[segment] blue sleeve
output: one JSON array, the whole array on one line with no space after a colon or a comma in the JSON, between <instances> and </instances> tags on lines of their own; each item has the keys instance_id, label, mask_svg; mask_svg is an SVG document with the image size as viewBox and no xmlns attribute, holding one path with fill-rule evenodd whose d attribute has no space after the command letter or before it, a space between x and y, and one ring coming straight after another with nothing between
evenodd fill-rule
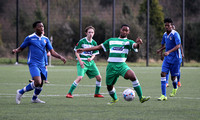
<instances>
[{"instance_id":1,"label":"blue sleeve","mask_svg":"<svg viewBox=\"0 0 200 120\"><path fill-rule=\"evenodd\" d=\"M21 45L20 47L22 48L26 48L28 45L29 47L30 39L28 36L24 39L24 41Z\"/></svg>"},{"instance_id":2,"label":"blue sleeve","mask_svg":"<svg viewBox=\"0 0 200 120\"><path fill-rule=\"evenodd\" d=\"M174 35L176 45L177 45L181 44L181 40L180 35L176 32Z\"/></svg>"},{"instance_id":3,"label":"blue sleeve","mask_svg":"<svg viewBox=\"0 0 200 120\"><path fill-rule=\"evenodd\" d=\"M164 34L161 42L162 45L166 44L165 43L165 38Z\"/></svg>"},{"instance_id":4,"label":"blue sleeve","mask_svg":"<svg viewBox=\"0 0 200 120\"><path fill-rule=\"evenodd\" d=\"M46 42L47 40L46 47L49 51L54 48L52 46L49 39L47 37Z\"/></svg>"}]
</instances>

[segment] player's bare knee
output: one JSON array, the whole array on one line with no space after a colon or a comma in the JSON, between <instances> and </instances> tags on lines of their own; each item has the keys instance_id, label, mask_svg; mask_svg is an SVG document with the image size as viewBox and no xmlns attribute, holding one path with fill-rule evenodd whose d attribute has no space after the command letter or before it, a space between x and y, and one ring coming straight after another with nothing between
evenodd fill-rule
<instances>
[{"instance_id":1,"label":"player's bare knee","mask_svg":"<svg viewBox=\"0 0 200 120\"><path fill-rule=\"evenodd\" d=\"M102 78L100 75L98 76L96 76L96 80L100 82L101 82Z\"/></svg>"},{"instance_id":2,"label":"player's bare knee","mask_svg":"<svg viewBox=\"0 0 200 120\"><path fill-rule=\"evenodd\" d=\"M110 91L113 89L113 85L107 85L107 90Z\"/></svg>"},{"instance_id":3,"label":"player's bare knee","mask_svg":"<svg viewBox=\"0 0 200 120\"><path fill-rule=\"evenodd\" d=\"M161 73L161 77L166 77L166 73L162 72Z\"/></svg>"}]
</instances>

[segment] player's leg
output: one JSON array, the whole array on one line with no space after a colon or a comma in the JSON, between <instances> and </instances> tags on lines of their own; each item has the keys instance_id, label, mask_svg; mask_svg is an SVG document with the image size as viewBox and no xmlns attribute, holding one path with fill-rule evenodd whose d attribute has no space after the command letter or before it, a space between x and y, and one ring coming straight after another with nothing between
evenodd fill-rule
<instances>
[{"instance_id":1,"label":"player's leg","mask_svg":"<svg viewBox=\"0 0 200 120\"><path fill-rule=\"evenodd\" d=\"M164 59L162 66L161 75L161 93L162 93L160 98L156 99L160 101L167 100L166 93L166 74L169 73L169 66L170 66L168 62Z\"/></svg>"},{"instance_id":2,"label":"player's leg","mask_svg":"<svg viewBox=\"0 0 200 120\"><path fill-rule=\"evenodd\" d=\"M169 71L166 75L166 87L169 87L169 82L168 84L169 76Z\"/></svg>"},{"instance_id":3,"label":"player's leg","mask_svg":"<svg viewBox=\"0 0 200 120\"><path fill-rule=\"evenodd\" d=\"M77 78L72 84L69 90L67 96L66 94L66 98L73 98L72 93L73 95L73 92L76 88L81 80L82 80L83 76L78 76Z\"/></svg>"},{"instance_id":4,"label":"player's leg","mask_svg":"<svg viewBox=\"0 0 200 120\"><path fill-rule=\"evenodd\" d=\"M98 97L103 98L104 96L100 94L100 90L101 86L102 78L98 69L94 61L91 61L87 64L89 64L87 67L88 69L86 73L89 78L91 79L95 77L96 79L96 87L94 97Z\"/></svg>"},{"instance_id":5,"label":"player's leg","mask_svg":"<svg viewBox=\"0 0 200 120\"><path fill-rule=\"evenodd\" d=\"M172 78L171 76L173 87L173 89L171 93L170 92L170 97L174 97L175 96L178 89L177 77L179 74L179 70L180 64L176 64L176 63L172 65L170 69L170 71Z\"/></svg>"},{"instance_id":6,"label":"player's leg","mask_svg":"<svg viewBox=\"0 0 200 120\"><path fill-rule=\"evenodd\" d=\"M148 97L143 96L142 89L138 80L134 72L135 71L133 71L130 69L125 73L124 78L126 79L130 79L132 82L133 87L137 94L141 103L142 103L149 100L150 99L149 95ZM126 68L125 70L127 70Z\"/></svg>"},{"instance_id":7,"label":"player's leg","mask_svg":"<svg viewBox=\"0 0 200 120\"><path fill-rule=\"evenodd\" d=\"M37 81L36 77L40 77L40 71L36 66L30 65L29 66L29 70L31 75L34 80L34 82L29 83L29 84L20 90L17 90L16 99L16 103L19 104L20 104L21 99L23 94L26 92L28 92L34 89L38 86L38 81ZM36 82L35 80L36 79Z\"/></svg>"},{"instance_id":8,"label":"player's leg","mask_svg":"<svg viewBox=\"0 0 200 120\"><path fill-rule=\"evenodd\" d=\"M181 87L180 77L181 75L181 71L179 67L179 75L177 77L178 87Z\"/></svg>"},{"instance_id":9,"label":"player's leg","mask_svg":"<svg viewBox=\"0 0 200 120\"><path fill-rule=\"evenodd\" d=\"M69 90L67 96L66 94L66 98L73 98L73 96L72 95L74 90L75 90L79 83L81 81L85 74L87 70L87 66L85 63L84 68L81 68L80 64L81 63L77 62L77 73L78 77L76 79L72 84Z\"/></svg>"},{"instance_id":10,"label":"player's leg","mask_svg":"<svg viewBox=\"0 0 200 120\"><path fill-rule=\"evenodd\" d=\"M40 75L42 76L38 77L34 77L34 82L35 80L38 84L35 88L33 96L31 101L33 102L31 103L45 103L45 102L39 99L38 100L38 95L41 93L43 84L43 80L46 80L47 78L47 72L45 67L40 67L40 70L41 74Z\"/></svg>"},{"instance_id":11,"label":"player's leg","mask_svg":"<svg viewBox=\"0 0 200 120\"><path fill-rule=\"evenodd\" d=\"M46 70L45 68L46 72L46 73L45 77L46 75L45 82L45 83L49 84L50 82L47 80L48 72L47 66L45 66Z\"/></svg>"},{"instance_id":12,"label":"player's leg","mask_svg":"<svg viewBox=\"0 0 200 120\"><path fill-rule=\"evenodd\" d=\"M117 95L116 90L114 87L114 85L116 82L118 78L118 77L112 80L110 79L111 80L107 79L106 80L107 88L109 95L114 99L112 100L117 100L118 99ZM113 83L109 82L112 81L113 81ZM110 85L110 83L111 83L111 84Z\"/></svg>"},{"instance_id":13,"label":"player's leg","mask_svg":"<svg viewBox=\"0 0 200 120\"><path fill-rule=\"evenodd\" d=\"M112 98L111 102L110 102L106 104L110 105L114 104L120 100L117 98L116 89L115 90L114 85L107 85L107 89L109 93L109 94Z\"/></svg>"},{"instance_id":14,"label":"player's leg","mask_svg":"<svg viewBox=\"0 0 200 120\"><path fill-rule=\"evenodd\" d=\"M39 99L38 96L41 92L42 91L43 81L41 78L41 76L35 76L37 77L33 77L35 83L37 84L35 88L33 96L31 102L34 103L45 103L45 102Z\"/></svg>"},{"instance_id":15,"label":"player's leg","mask_svg":"<svg viewBox=\"0 0 200 120\"><path fill-rule=\"evenodd\" d=\"M108 63L108 65L106 69L106 83L108 92L112 99L113 100L109 103L107 104L111 104L111 105L117 102L118 101L117 92L116 94L116 89L114 88L114 84L117 82L119 75L116 74L115 64L113 63Z\"/></svg>"},{"instance_id":16,"label":"player's leg","mask_svg":"<svg viewBox=\"0 0 200 120\"><path fill-rule=\"evenodd\" d=\"M102 79L101 75L97 75L96 78L96 86L94 98L95 97L103 98L104 96L100 94L101 83Z\"/></svg>"}]
</instances>

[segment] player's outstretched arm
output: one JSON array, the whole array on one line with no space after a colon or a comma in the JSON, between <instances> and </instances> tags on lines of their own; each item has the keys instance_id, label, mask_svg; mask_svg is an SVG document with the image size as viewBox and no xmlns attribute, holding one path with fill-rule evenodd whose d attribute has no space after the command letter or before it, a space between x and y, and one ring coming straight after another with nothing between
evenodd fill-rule
<instances>
[{"instance_id":1,"label":"player's outstretched arm","mask_svg":"<svg viewBox=\"0 0 200 120\"><path fill-rule=\"evenodd\" d=\"M22 51L23 51L24 48L18 47L17 49L13 49L12 52L12 54L18 53Z\"/></svg>"},{"instance_id":2,"label":"player's outstretched arm","mask_svg":"<svg viewBox=\"0 0 200 120\"><path fill-rule=\"evenodd\" d=\"M52 49L51 48L50 52L53 57L60 59L64 62L64 65L66 63L66 59L62 56L56 52Z\"/></svg>"},{"instance_id":3,"label":"player's outstretched arm","mask_svg":"<svg viewBox=\"0 0 200 120\"><path fill-rule=\"evenodd\" d=\"M82 49L84 48L78 49L77 48L77 53L81 53L85 51L91 51L98 50L102 49L102 46L101 45L97 45L99 46L95 46L90 48L86 48Z\"/></svg>"}]
</instances>

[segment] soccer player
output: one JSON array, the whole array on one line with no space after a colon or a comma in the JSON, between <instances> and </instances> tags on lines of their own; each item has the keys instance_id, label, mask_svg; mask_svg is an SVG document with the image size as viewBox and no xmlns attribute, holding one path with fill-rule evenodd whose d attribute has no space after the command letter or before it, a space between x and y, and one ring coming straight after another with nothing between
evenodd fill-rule
<instances>
[{"instance_id":1,"label":"soccer player","mask_svg":"<svg viewBox=\"0 0 200 120\"><path fill-rule=\"evenodd\" d=\"M181 72L180 71L180 67L179 70L179 75L177 77L178 87L181 87L180 76ZM169 71L166 76L166 87L169 87L168 81L169 77ZM159 49L157 53L159 53L159 50L160 52L161 54L161 59L163 62L164 57L162 53L162 51L164 48L165 50L165 47L161 50L160 50ZM180 48L181 48L181 50L182 58L184 57L183 49L182 48L182 44ZM172 24L172 29L175 30L175 26L176 25ZM183 59L179 59L180 61L180 65L182 62L182 60Z\"/></svg>"},{"instance_id":2,"label":"soccer player","mask_svg":"<svg viewBox=\"0 0 200 120\"><path fill-rule=\"evenodd\" d=\"M47 53L45 50L45 64L46 72L47 76L46 74L46 79L44 80L46 84L47 82L47 84L50 83L47 79L48 73L48 68L47 70L48 62L48 57L46 57L51 55L49 51ZM33 82L35 80L31 79L30 78L29 82ZM44 33L45 35L44 30L42 34L44 35Z\"/></svg>"},{"instance_id":3,"label":"soccer player","mask_svg":"<svg viewBox=\"0 0 200 120\"><path fill-rule=\"evenodd\" d=\"M126 63L127 56L129 51L133 50L136 52L138 51L140 44L142 44L143 43L141 39L139 38L137 38L136 42L127 38L127 37L130 32L130 27L127 25L125 24L121 26L120 30L120 34L118 38L111 38L107 40L103 43L97 46L89 48L82 49L78 49L77 52L80 53L86 51L91 51L103 49L105 52L108 51L109 51L108 66L107 64L106 75L106 83L109 94L112 97L112 101L107 104L111 105L114 104L119 100L117 96L115 87L114 86L120 76L121 76L128 80L129 78L132 82L132 85L134 89L139 97L140 102L142 103L149 100L151 98L143 96L141 87L139 82L133 70L130 69Z\"/></svg>"},{"instance_id":4,"label":"soccer player","mask_svg":"<svg viewBox=\"0 0 200 120\"><path fill-rule=\"evenodd\" d=\"M102 78L98 69L93 59L94 59L97 54L99 54L99 51L97 50L93 51L83 52L83 53L79 55L77 52L77 49L82 48L89 48L95 46L97 46L97 44L93 39L93 37L95 33L95 28L93 26L89 26L85 28L85 32L87 36L81 39L77 44L74 49L76 57L77 61L78 59L77 66L77 72L78 76L76 80L72 83L71 87L66 96L66 98L73 98L72 93L73 95L73 92L80 82L86 73L89 78L91 79L95 77L96 79L96 87L94 97L101 98L105 97L99 93L100 91Z\"/></svg>"},{"instance_id":5,"label":"soccer player","mask_svg":"<svg viewBox=\"0 0 200 120\"><path fill-rule=\"evenodd\" d=\"M65 64L66 63L66 59L62 56L56 52L54 50L48 38L44 36L43 37L44 26L42 22L41 21L37 21L33 23L33 27L35 31L36 32L26 37L24 41L21 45L21 46L16 49L13 49L12 52L14 53L18 53L22 51L27 47L29 47L28 53L27 64L28 64L30 73L34 81L35 82L32 82L20 90L17 90L16 99L16 103L19 104L24 93L29 91L34 90L34 93L31 102L34 103L46 103L37 97L40 93L42 90L43 82L42 80L46 79L46 75L45 60L45 53L47 48L50 51L51 55L57 58L62 60Z\"/></svg>"},{"instance_id":6,"label":"soccer player","mask_svg":"<svg viewBox=\"0 0 200 120\"><path fill-rule=\"evenodd\" d=\"M166 91L166 77L167 73L171 72L171 76L173 87L173 89L171 93L170 92L170 97L174 97L176 95L178 87L177 84L177 77L179 74L180 66L180 62L182 58L180 47L181 45L181 41L179 33L177 31L173 30L172 26L173 22L171 18L165 18L164 20L166 32L164 33L161 44L162 46L158 51L157 49L157 53L159 53L165 48L166 50L164 54L165 57L164 58L162 66L161 75L161 88L162 94L160 98L157 99L160 101L162 101L167 100Z\"/></svg>"}]
</instances>

